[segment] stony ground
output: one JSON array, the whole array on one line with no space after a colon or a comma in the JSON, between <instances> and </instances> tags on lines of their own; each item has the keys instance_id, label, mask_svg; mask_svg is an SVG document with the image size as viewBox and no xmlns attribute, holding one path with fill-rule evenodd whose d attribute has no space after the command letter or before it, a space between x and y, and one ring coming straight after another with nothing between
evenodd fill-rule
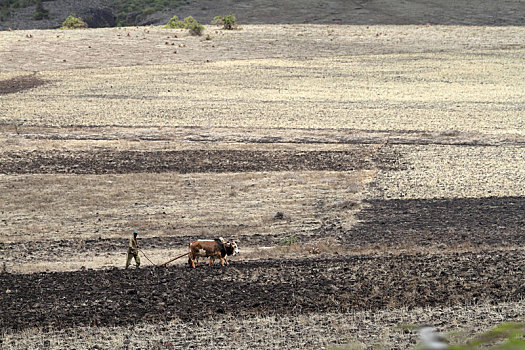
<instances>
[{"instance_id":1,"label":"stony ground","mask_svg":"<svg viewBox=\"0 0 525 350\"><path fill-rule=\"evenodd\" d=\"M0 33L8 50L0 53L5 66L0 73L0 186L2 238L0 242L0 316L2 348L91 348L96 347L167 348L309 348L352 343L368 348L409 348L417 342L411 327L431 323L458 341L503 321L523 319L525 144L523 45L525 33L521 27L369 26L297 26L247 26L236 32L213 31L211 41L157 28L109 29L66 33L57 31L17 31ZM186 244L195 238L232 237L240 243L241 255L233 258L230 266L190 269L183 260L160 270L143 256L143 269L122 271L128 236L135 227L141 231L141 248L155 264L185 251Z\"/></svg>"}]
</instances>

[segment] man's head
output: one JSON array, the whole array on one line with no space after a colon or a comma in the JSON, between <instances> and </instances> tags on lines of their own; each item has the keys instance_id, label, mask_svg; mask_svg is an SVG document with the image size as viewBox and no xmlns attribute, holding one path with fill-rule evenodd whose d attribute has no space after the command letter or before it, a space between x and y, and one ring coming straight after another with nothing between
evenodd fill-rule
<instances>
[{"instance_id":1,"label":"man's head","mask_svg":"<svg viewBox=\"0 0 525 350\"><path fill-rule=\"evenodd\" d=\"M136 231L135 229L133 232L134 237L137 237L138 233L137 229Z\"/></svg>"}]
</instances>

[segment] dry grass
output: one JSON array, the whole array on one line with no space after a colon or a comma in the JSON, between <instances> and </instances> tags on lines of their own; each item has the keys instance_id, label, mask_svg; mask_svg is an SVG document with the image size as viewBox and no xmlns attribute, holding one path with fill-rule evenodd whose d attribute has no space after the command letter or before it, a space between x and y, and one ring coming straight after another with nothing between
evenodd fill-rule
<instances>
[{"instance_id":1,"label":"dry grass","mask_svg":"<svg viewBox=\"0 0 525 350\"><path fill-rule=\"evenodd\" d=\"M517 49L494 52L474 52L374 55L303 60L275 59L217 62L202 64L191 63L168 66L128 67L41 72L39 77L52 83L23 93L4 96L0 110L0 122L10 124L48 126L165 126L273 128L292 128L394 130L456 131L524 135L524 121L520 114L525 94L525 71L521 63L525 56L525 49Z\"/></svg>"},{"instance_id":2,"label":"dry grass","mask_svg":"<svg viewBox=\"0 0 525 350\"><path fill-rule=\"evenodd\" d=\"M469 144L474 145L504 145L524 143L525 137L517 135L481 135L476 133L446 132L411 132L380 130L317 129L290 129L260 128L178 127L91 127L35 127L12 125L0 125L0 148L6 151L42 151L57 150L80 151L92 150L147 151L174 150L281 150L327 151L346 150L357 144L364 146L358 146L371 152L387 140L392 144L417 144L423 142L447 145ZM428 145L421 148L426 149Z\"/></svg>"},{"instance_id":3,"label":"dry grass","mask_svg":"<svg viewBox=\"0 0 525 350\"><path fill-rule=\"evenodd\" d=\"M36 259L25 259L25 261L18 261L12 264L6 265L7 272L12 273L23 273L23 274L47 271L61 272L68 271L77 271L85 269L89 269L124 268L128 253L124 250L117 252L87 252L85 253L71 252L60 257L55 257L49 256L46 260ZM152 249L145 248L144 251L152 262L148 261L141 252L140 254L141 260L141 267L145 267L160 264L178 255L186 252L185 248L175 249ZM171 264L183 264L187 262L183 259L179 259ZM135 267L134 259L131 264L131 268Z\"/></svg>"},{"instance_id":4,"label":"dry grass","mask_svg":"<svg viewBox=\"0 0 525 350\"><path fill-rule=\"evenodd\" d=\"M321 215L338 216L350 226L358 207L349 209L332 207L341 201L360 200L360 192L371 178L373 171L344 172L275 172L220 174L172 174L78 175L30 175L2 176L0 199L4 204L2 218L3 241L47 240L127 237L131 228L138 228L146 237L183 235L226 236L260 234L264 235L291 232L318 226ZM276 211L284 211L291 220L271 220Z\"/></svg>"},{"instance_id":5,"label":"dry grass","mask_svg":"<svg viewBox=\"0 0 525 350\"><path fill-rule=\"evenodd\" d=\"M406 170L394 172L383 172L376 178L383 192L375 194L381 198L401 198L405 199L438 198L480 198L494 196L525 196L525 190L525 147L517 145L485 147L438 145L400 145L394 147L404 155L404 161L408 165Z\"/></svg>"},{"instance_id":6,"label":"dry grass","mask_svg":"<svg viewBox=\"0 0 525 350\"><path fill-rule=\"evenodd\" d=\"M173 63L265 59L270 57L283 58L310 58L375 54L442 52L523 48L524 27L432 26L408 25L393 26L383 25L368 26L358 25L243 25L242 30L230 31L217 30L211 25L206 30L213 40L206 40L189 35L186 30L171 30L160 27L114 28L91 29L80 31L41 30L0 31L0 39L5 49L0 54L0 60L3 64L2 72L58 70L101 67L145 65L161 65Z\"/></svg>"},{"instance_id":7,"label":"dry grass","mask_svg":"<svg viewBox=\"0 0 525 350\"><path fill-rule=\"evenodd\" d=\"M374 132L364 133L346 130L282 129L262 128L258 129L248 128L207 128L135 127L131 128L123 127L106 127L102 128L76 127L36 127L0 125L0 145L4 151L42 151L57 150L80 151L105 150L132 151L170 151L193 150L256 150L279 151L293 150L312 151L342 151L354 148L372 151L389 136L384 132ZM373 145L355 146L358 141L364 141Z\"/></svg>"}]
</instances>

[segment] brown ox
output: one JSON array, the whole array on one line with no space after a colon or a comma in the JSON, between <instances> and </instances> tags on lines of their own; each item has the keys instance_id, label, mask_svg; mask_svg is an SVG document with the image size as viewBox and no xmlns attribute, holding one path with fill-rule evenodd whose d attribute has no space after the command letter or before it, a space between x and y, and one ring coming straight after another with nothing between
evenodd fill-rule
<instances>
[{"instance_id":1,"label":"brown ox","mask_svg":"<svg viewBox=\"0 0 525 350\"><path fill-rule=\"evenodd\" d=\"M189 245L188 263L194 268L198 265L198 261L199 257L209 257L209 266L213 265L216 258L219 258L223 267L225 261L228 266L229 264L227 258L228 254L233 256L239 253L238 245L233 241L227 242L222 238L213 240L199 240L191 242Z\"/></svg>"}]
</instances>

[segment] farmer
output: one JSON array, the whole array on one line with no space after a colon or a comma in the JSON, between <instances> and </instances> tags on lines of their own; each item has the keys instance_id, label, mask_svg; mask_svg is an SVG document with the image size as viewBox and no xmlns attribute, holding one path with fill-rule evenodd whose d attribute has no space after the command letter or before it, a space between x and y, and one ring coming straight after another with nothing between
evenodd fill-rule
<instances>
[{"instance_id":1,"label":"farmer","mask_svg":"<svg viewBox=\"0 0 525 350\"><path fill-rule=\"evenodd\" d=\"M136 263L136 265L137 269L140 265L140 258L138 252L138 246L137 239L138 231L134 230L132 236L129 241L128 254L127 253L126 269L128 268L131 262L132 258L134 258Z\"/></svg>"}]
</instances>

